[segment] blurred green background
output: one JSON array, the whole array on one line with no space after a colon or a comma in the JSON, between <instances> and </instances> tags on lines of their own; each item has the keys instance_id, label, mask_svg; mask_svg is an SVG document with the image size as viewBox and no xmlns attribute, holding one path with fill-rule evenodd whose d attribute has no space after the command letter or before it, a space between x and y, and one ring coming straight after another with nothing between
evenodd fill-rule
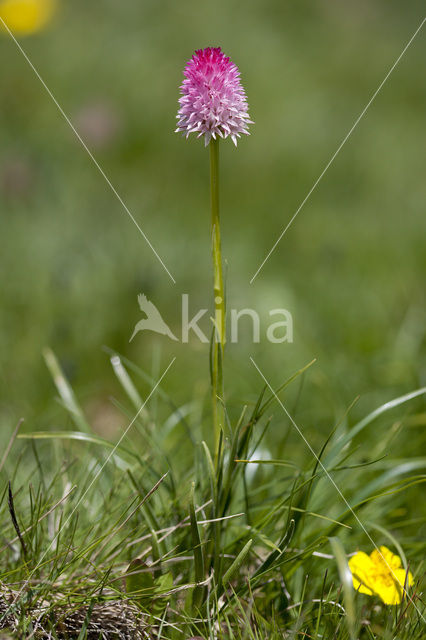
<instances>
[{"instance_id":1,"label":"blurred green background","mask_svg":"<svg viewBox=\"0 0 426 640\"><path fill-rule=\"evenodd\" d=\"M30 58L177 281L173 284L75 137L13 41L1 33L0 114L1 281L1 430L8 433L21 415L30 429L63 426L66 413L52 402L55 391L41 354L47 344L55 351L80 400L97 429L113 434L121 422L108 397L120 394L104 346L120 352L157 378L175 354L177 358L164 384L178 406L208 390L208 347L193 340L187 346L147 332L128 342L140 314L136 295L142 291L154 302L176 333L180 332L180 296L189 293L192 310L211 305L211 279L207 152L202 143L173 133L183 67L195 48L218 44L239 66L255 124L236 150L228 140L221 148L221 181L223 252L227 262L228 307L257 309L264 320L261 344L252 345L248 325L238 345L229 345L225 374L230 412L256 397L263 383L248 358L252 354L274 386L313 358L318 358L306 379L295 413L303 425L329 427L359 393L361 398L353 413L361 415L385 401L425 383L425 231L425 36L419 34L253 284L249 281L421 21L424 2L324 0L217 2L134 0L62 3L49 29L20 41ZM294 319L294 344L273 345L264 340L268 310L279 307L290 309Z\"/></svg>"}]
</instances>

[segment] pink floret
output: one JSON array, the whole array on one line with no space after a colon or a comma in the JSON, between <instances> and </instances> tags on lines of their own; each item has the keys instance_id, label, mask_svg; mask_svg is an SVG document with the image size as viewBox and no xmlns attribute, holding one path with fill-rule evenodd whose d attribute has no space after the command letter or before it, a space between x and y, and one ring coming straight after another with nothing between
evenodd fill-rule
<instances>
[{"instance_id":1,"label":"pink floret","mask_svg":"<svg viewBox=\"0 0 426 640\"><path fill-rule=\"evenodd\" d=\"M219 137L224 138L230 136L235 145L240 134L248 134L248 124L252 123L249 117L246 95L240 81L240 73L236 65L218 48L209 47L203 50L197 50L185 67L184 74L184 79L180 89L182 96L179 100L180 106L177 117L178 121L176 132L183 132L187 138L191 132L197 133L199 137L204 135L205 145L209 144L211 138Z\"/></svg>"}]
</instances>

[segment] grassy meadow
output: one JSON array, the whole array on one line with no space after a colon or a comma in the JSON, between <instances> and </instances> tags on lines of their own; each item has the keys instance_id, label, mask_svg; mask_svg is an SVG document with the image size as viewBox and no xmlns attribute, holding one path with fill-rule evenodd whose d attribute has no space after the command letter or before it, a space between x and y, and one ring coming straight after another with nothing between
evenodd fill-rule
<instances>
[{"instance_id":1,"label":"grassy meadow","mask_svg":"<svg viewBox=\"0 0 426 640\"><path fill-rule=\"evenodd\" d=\"M28 60L7 32L0 31L0 213L2 234L0 356L0 638L129 638L420 640L425 637L425 564L426 368L426 234L424 160L426 85L424 80L425 34L420 30L256 277L255 273L424 19L423 2L308 0L185 2L61 1L51 22L35 34L17 38ZM202 141L174 134L182 70L196 48L219 45L239 67L254 124L237 148L228 140L220 144L221 229L228 309L255 308L261 318L261 341L253 344L249 321L241 320L238 343L227 343L224 373L227 423L219 451L214 447L208 346L192 335L187 344L147 331L128 341L142 316L136 297L144 292L180 339L182 294L188 294L191 316L204 307L213 312L209 194L209 157ZM347 562L358 549L368 554L384 544L414 577L397 606L354 589ZM295 321L293 343L272 344L266 338L270 309L287 308ZM55 104L53 95L99 164L93 162ZM130 212L175 279L174 283L130 217Z\"/></svg>"}]
</instances>

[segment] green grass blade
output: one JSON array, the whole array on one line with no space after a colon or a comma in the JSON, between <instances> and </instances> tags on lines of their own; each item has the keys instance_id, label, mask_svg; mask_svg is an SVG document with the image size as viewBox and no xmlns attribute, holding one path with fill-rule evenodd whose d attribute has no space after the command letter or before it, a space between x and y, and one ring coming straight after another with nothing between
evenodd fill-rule
<instances>
[{"instance_id":1,"label":"green grass blade","mask_svg":"<svg viewBox=\"0 0 426 640\"><path fill-rule=\"evenodd\" d=\"M70 414L73 421L78 429L86 433L91 433L92 430L75 396L73 389L66 378L54 353L51 349L47 348L43 351L45 361L64 406Z\"/></svg>"},{"instance_id":2,"label":"green grass blade","mask_svg":"<svg viewBox=\"0 0 426 640\"><path fill-rule=\"evenodd\" d=\"M109 358L115 374L126 394L132 403L135 409L139 411L143 404L143 401L137 389L124 366L123 365L121 359L117 354ZM141 410L141 416L147 418L148 413L145 407Z\"/></svg>"},{"instance_id":3,"label":"green grass blade","mask_svg":"<svg viewBox=\"0 0 426 640\"><path fill-rule=\"evenodd\" d=\"M203 582L205 577L205 565L202 546L195 511L194 496L195 484L192 483L189 508L190 512L190 522L192 543L194 559L195 581L199 583ZM204 588L201 586L195 586L193 593L193 607L197 610L201 606L204 596Z\"/></svg>"},{"instance_id":4,"label":"green grass blade","mask_svg":"<svg viewBox=\"0 0 426 640\"><path fill-rule=\"evenodd\" d=\"M347 433L337 440L328 456L326 458L326 465L337 455L339 451L342 451L346 444L355 438L362 431L379 417L389 411L414 399L426 394L426 387L424 387L394 399L382 405L369 414L363 419L354 425Z\"/></svg>"},{"instance_id":5,"label":"green grass blade","mask_svg":"<svg viewBox=\"0 0 426 640\"><path fill-rule=\"evenodd\" d=\"M117 446L117 445L99 436L89 434L81 432L53 431L41 431L39 432L20 434L16 437L19 439L24 439L41 440L48 439L71 440L80 441L101 446L110 449L115 449L114 457L122 462L127 467L130 465L116 452L121 452L138 461L139 461L139 456L134 452L121 445Z\"/></svg>"},{"instance_id":6,"label":"green grass blade","mask_svg":"<svg viewBox=\"0 0 426 640\"><path fill-rule=\"evenodd\" d=\"M328 538L329 539L336 562L339 574L343 587L344 600L345 604L346 618L348 629L351 640L356 640L357 636L356 629L356 612L352 576L346 557L345 551L342 544L339 539L335 537Z\"/></svg>"},{"instance_id":7,"label":"green grass blade","mask_svg":"<svg viewBox=\"0 0 426 640\"><path fill-rule=\"evenodd\" d=\"M225 585L229 583L237 572L239 571L247 556L249 552L253 542L251 538L245 545L223 576L223 584Z\"/></svg>"}]
</instances>

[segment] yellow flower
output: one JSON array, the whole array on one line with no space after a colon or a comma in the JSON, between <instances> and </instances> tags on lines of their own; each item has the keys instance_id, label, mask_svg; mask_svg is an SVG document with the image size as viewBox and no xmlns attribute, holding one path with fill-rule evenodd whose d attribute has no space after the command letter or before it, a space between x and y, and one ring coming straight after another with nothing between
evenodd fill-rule
<instances>
[{"instance_id":1,"label":"yellow flower","mask_svg":"<svg viewBox=\"0 0 426 640\"><path fill-rule=\"evenodd\" d=\"M349 561L349 567L352 573L353 585L355 589L362 593L369 595L378 595L385 604L393 605L400 604L404 590L413 583L413 575L409 572L407 573L401 566L401 559L390 551L387 547L381 545L380 550L374 550L369 556L365 553L361 551L357 552Z\"/></svg>"},{"instance_id":2,"label":"yellow flower","mask_svg":"<svg viewBox=\"0 0 426 640\"><path fill-rule=\"evenodd\" d=\"M0 17L6 24L12 33L20 35L26 35L34 33L44 28L52 18L56 7L56 0L0 0ZM0 21L0 30L6 31L1 19Z\"/></svg>"}]
</instances>

